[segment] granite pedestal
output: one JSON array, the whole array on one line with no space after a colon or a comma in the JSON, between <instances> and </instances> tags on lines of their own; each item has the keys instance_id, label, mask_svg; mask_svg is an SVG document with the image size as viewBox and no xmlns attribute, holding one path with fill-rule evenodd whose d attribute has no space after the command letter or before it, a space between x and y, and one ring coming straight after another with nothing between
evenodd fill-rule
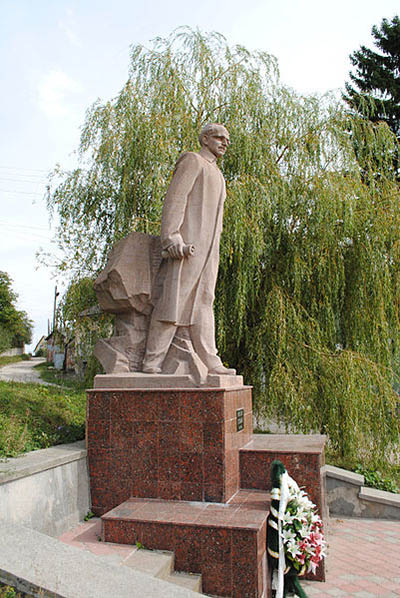
<instances>
[{"instance_id":1,"label":"granite pedestal","mask_svg":"<svg viewBox=\"0 0 400 598\"><path fill-rule=\"evenodd\" d=\"M93 512L103 516L103 540L130 544L139 541L147 548L174 550L177 569L203 574L203 591L213 595L240 598L270 598L270 591L265 548L266 524L270 500L269 493L270 464L274 458L280 458L300 485L304 485L324 516L325 511L323 485L320 470L323 460L325 438L320 436L270 435L252 435L251 387L241 386L186 388L110 388L109 376L106 387L88 391L87 424L87 441ZM324 566L318 569L316 579L324 579Z\"/></svg>"},{"instance_id":2,"label":"granite pedestal","mask_svg":"<svg viewBox=\"0 0 400 598\"><path fill-rule=\"evenodd\" d=\"M252 430L251 388L242 386L223 389L209 388L186 389L112 390L96 389L88 392L87 433L89 470L90 474L93 511L100 516L130 497L157 498L194 501L225 502L239 489L239 449L250 441Z\"/></svg>"}]
</instances>

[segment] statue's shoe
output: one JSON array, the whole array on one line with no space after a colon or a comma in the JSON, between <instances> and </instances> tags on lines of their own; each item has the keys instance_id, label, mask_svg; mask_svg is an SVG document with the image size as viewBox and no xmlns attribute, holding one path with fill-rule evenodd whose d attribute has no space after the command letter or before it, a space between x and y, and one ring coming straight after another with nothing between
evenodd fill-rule
<instances>
[{"instance_id":1,"label":"statue's shoe","mask_svg":"<svg viewBox=\"0 0 400 598\"><path fill-rule=\"evenodd\" d=\"M221 365L208 372L209 374L213 375L236 375L236 370L232 368L227 368Z\"/></svg>"},{"instance_id":2,"label":"statue's shoe","mask_svg":"<svg viewBox=\"0 0 400 598\"><path fill-rule=\"evenodd\" d=\"M152 374L161 374L162 371L161 368L157 367L153 367L149 366L150 367L143 367L142 369L143 373Z\"/></svg>"}]
</instances>

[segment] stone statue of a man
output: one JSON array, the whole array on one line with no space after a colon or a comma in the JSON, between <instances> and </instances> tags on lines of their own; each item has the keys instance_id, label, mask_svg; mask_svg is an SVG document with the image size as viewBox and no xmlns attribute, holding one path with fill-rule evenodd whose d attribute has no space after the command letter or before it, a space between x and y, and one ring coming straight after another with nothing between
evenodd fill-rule
<instances>
[{"instance_id":1,"label":"stone statue of a man","mask_svg":"<svg viewBox=\"0 0 400 598\"><path fill-rule=\"evenodd\" d=\"M164 258L161 266L163 283L155 300L148 335L145 355L142 368L143 372L155 374L161 373L163 363L178 327L188 327L194 350L210 374L235 374L235 370L224 367L216 350L213 308L214 294L219 262L219 246L223 217L223 207L226 194L224 177L217 165L217 159L223 156L229 145L229 134L225 127L219 124L208 124L202 130L199 137L201 149L198 153L186 152L179 157L163 206L161 230L161 242Z\"/></svg>"}]
</instances>

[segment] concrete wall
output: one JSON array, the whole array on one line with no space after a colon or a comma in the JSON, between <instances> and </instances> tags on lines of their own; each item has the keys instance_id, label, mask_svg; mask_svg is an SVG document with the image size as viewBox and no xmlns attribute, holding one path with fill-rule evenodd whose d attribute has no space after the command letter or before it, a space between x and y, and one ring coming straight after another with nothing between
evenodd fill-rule
<instances>
[{"instance_id":1,"label":"concrete wall","mask_svg":"<svg viewBox=\"0 0 400 598\"><path fill-rule=\"evenodd\" d=\"M395 494L364 486L364 476L332 466L324 465L324 471L326 478L327 499L330 516L336 516L374 518L396 520L400 520L400 494Z\"/></svg>"},{"instance_id":2,"label":"concrete wall","mask_svg":"<svg viewBox=\"0 0 400 598\"><path fill-rule=\"evenodd\" d=\"M84 441L67 445L61 445L47 449L40 450L0 463L0 518L11 523L18 524L54 537L58 536L72 527L84 518L90 507L90 500L86 453Z\"/></svg>"},{"instance_id":3,"label":"concrete wall","mask_svg":"<svg viewBox=\"0 0 400 598\"><path fill-rule=\"evenodd\" d=\"M1 353L0 352L0 356L18 356L24 354L25 350L25 347L21 347L19 348L14 348L8 349L8 350Z\"/></svg>"}]
</instances>

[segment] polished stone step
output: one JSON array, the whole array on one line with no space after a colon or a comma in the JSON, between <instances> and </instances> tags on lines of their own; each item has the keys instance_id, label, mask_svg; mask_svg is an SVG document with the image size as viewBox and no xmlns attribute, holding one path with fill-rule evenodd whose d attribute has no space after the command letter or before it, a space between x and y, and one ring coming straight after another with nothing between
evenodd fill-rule
<instances>
[{"instance_id":1,"label":"polished stone step","mask_svg":"<svg viewBox=\"0 0 400 598\"><path fill-rule=\"evenodd\" d=\"M103 526L103 541L133 545L139 542L147 548L173 551L175 555L175 570L181 571L201 573L203 592L210 595L227 596L234 598L259 598L269 595L266 555L266 522L270 501L270 493L254 490L247 491L241 490L228 503L211 503L191 501L170 501L159 499L131 498L102 516Z\"/></svg>"},{"instance_id":2,"label":"polished stone step","mask_svg":"<svg viewBox=\"0 0 400 598\"><path fill-rule=\"evenodd\" d=\"M114 565L127 567L165 581L198 593L201 593L201 575L186 573L177 573L174 569L174 552L151 550L133 545L101 542L101 519L94 518L85 523L82 523L59 537L60 541L98 556L102 560Z\"/></svg>"}]
</instances>

